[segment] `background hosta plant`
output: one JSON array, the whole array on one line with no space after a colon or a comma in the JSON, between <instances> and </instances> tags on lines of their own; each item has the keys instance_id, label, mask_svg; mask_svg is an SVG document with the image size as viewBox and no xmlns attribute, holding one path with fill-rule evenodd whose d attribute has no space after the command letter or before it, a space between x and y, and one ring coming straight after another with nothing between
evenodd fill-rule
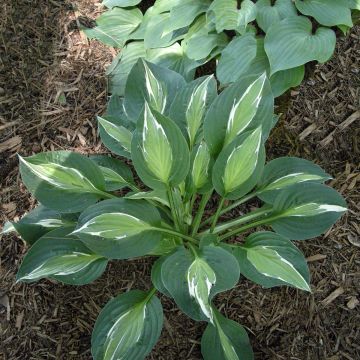
<instances>
[{"instance_id":1,"label":"background hosta plant","mask_svg":"<svg viewBox=\"0 0 360 360\"><path fill-rule=\"evenodd\" d=\"M140 60L130 74L123 99L113 97L106 114L99 119L100 133L105 144L115 153L130 158L142 183L136 183L129 168L119 159L103 155L90 157L63 151L40 154L20 159L20 170L24 183L41 204L17 223L8 225L6 231L16 230L31 247L18 270L17 281L29 282L47 278L77 285L86 284L101 276L110 260L135 258L141 256L157 256L150 275L154 288L146 291L132 290L114 297L105 305L96 322L92 338L92 354L95 360L126 359L144 359L159 338L163 323L163 311L156 292L172 298L183 312L194 320L208 323L200 342L204 360L227 360L254 359L246 331L241 325L224 317L216 307L216 295L236 286L241 275L264 287L285 285L311 292L309 272L305 258L292 240L305 240L324 233L346 210L346 204L340 194L323 183L330 178L320 167L306 160L295 158L280 158L266 163L264 144L274 123L273 98L269 81L265 74L243 77L218 95L214 78L205 76L189 83L170 70ZM221 215L255 197L260 200L258 208L230 221L218 221ZM204 217L204 208L214 192L219 196L219 204L213 215Z\"/></svg>"},{"instance_id":2,"label":"background hosta plant","mask_svg":"<svg viewBox=\"0 0 360 360\"><path fill-rule=\"evenodd\" d=\"M334 30L337 26L345 33L353 25L351 10L360 10L360 0L178 0L155 0L152 5L144 14L136 7L141 1L114 1L104 0L103 5L108 9L98 18L95 28L84 30L88 37L97 39L108 45L122 49L108 70L112 93L122 95L128 74L139 57L177 71L189 80L193 79L196 68L216 57L217 61L216 75L222 86L236 81L245 74L260 74L267 71L275 96L279 96L291 87L299 85L304 77L304 65L311 61L325 62L330 58L335 48L336 37Z\"/></svg>"}]
</instances>

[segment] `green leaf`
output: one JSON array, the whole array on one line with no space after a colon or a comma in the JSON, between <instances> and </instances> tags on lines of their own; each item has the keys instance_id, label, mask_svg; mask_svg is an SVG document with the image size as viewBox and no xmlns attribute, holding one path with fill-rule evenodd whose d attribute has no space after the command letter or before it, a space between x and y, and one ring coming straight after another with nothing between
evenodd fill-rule
<instances>
[{"instance_id":1,"label":"green leaf","mask_svg":"<svg viewBox=\"0 0 360 360\"><path fill-rule=\"evenodd\" d=\"M237 31L239 31L242 35L246 32L248 24L256 19L257 12L257 8L253 1L247 0L242 0L240 9L238 13L238 24Z\"/></svg>"},{"instance_id":2,"label":"green leaf","mask_svg":"<svg viewBox=\"0 0 360 360\"><path fill-rule=\"evenodd\" d=\"M165 34L188 26L194 21L196 17L205 12L208 8L210 4L210 0L183 0L183 1L171 8L170 11L169 25L165 29Z\"/></svg>"},{"instance_id":3,"label":"green leaf","mask_svg":"<svg viewBox=\"0 0 360 360\"><path fill-rule=\"evenodd\" d=\"M109 87L109 91L113 94L123 96L125 91L125 85L130 72L133 67L140 58L144 58L146 55L144 44L142 41L134 41L127 44L113 61L111 65L107 69L106 75L109 75L110 80Z\"/></svg>"},{"instance_id":4,"label":"green leaf","mask_svg":"<svg viewBox=\"0 0 360 360\"><path fill-rule=\"evenodd\" d=\"M136 8L129 9L113 8L113 9L105 12L96 20L97 26L93 28L83 29L84 33L91 39L96 39L107 45L120 48L123 47L127 40L131 38L130 34L140 25L143 17L142 12Z\"/></svg>"},{"instance_id":5,"label":"green leaf","mask_svg":"<svg viewBox=\"0 0 360 360\"><path fill-rule=\"evenodd\" d=\"M149 297L149 294L138 290L134 290L120 295L109 301L100 313L95 324L91 340L92 346L92 353L94 360L112 360L143 359L148 355L160 336L163 323L163 313L161 304L157 297L153 296Z\"/></svg>"},{"instance_id":6,"label":"green leaf","mask_svg":"<svg viewBox=\"0 0 360 360\"><path fill-rule=\"evenodd\" d=\"M219 154L225 143L229 144L236 137L245 131L252 130L261 126L264 140L266 139L272 127L273 119L273 111L274 101L269 82L264 74L247 77L243 77L225 89L214 101L207 112L204 122L204 138L212 154L215 155Z\"/></svg>"},{"instance_id":7,"label":"green leaf","mask_svg":"<svg viewBox=\"0 0 360 360\"><path fill-rule=\"evenodd\" d=\"M185 47L186 54L189 58L200 61L204 59L209 60L213 57L212 52L216 49L223 49L228 43L228 38L225 33L215 34L203 34L199 33L189 38L186 43L186 49Z\"/></svg>"},{"instance_id":8,"label":"green leaf","mask_svg":"<svg viewBox=\"0 0 360 360\"><path fill-rule=\"evenodd\" d=\"M68 284L77 285L87 284L93 281L103 273L107 264L107 260L91 251L80 241L70 234L74 227L62 227L49 232L39 239L30 249L23 260L17 275L17 281L32 282L44 278L48 278L55 279Z\"/></svg>"},{"instance_id":9,"label":"green leaf","mask_svg":"<svg viewBox=\"0 0 360 360\"><path fill-rule=\"evenodd\" d=\"M156 208L145 201L124 199L111 199L99 203L90 207L81 214L74 234L78 236L84 244L95 252L110 259L125 259L132 258L149 254L161 241L162 235L153 229L160 226L161 218L159 213Z\"/></svg>"},{"instance_id":10,"label":"green leaf","mask_svg":"<svg viewBox=\"0 0 360 360\"><path fill-rule=\"evenodd\" d=\"M265 151L262 143L261 128L258 128L251 132L248 132L240 136L220 153L214 165L212 173L212 182L217 192L222 196L229 199L236 199L244 195L254 187L260 175L264 165L265 157Z\"/></svg>"},{"instance_id":11,"label":"green leaf","mask_svg":"<svg viewBox=\"0 0 360 360\"><path fill-rule=\"evenodd\" d=\"M247 237L244 245L234 249L233 255L238 258L241 268L243 269L242 274L249 279L266 287L270 287L280 285L289 285L307 291L311 291L309 284L310 278L308 267L305 259L303 255L290 240L278 234L270 232L258 232Z\"/></svg>"},{"instance_id":12,"label":"green leaf","mask_svg":"<svg viewBox=\"0 0 360 360\"><path fill-rule=\"evenodd\" d=\"M146 104L143 114L139 120L132 144L132 157L135 168L139 176L146 185L154 189L165 189L169 186L174 186L180 184L185 178L189 169L189 150L186 141L178 127L172 121L153 110Z\"/></svg>"},{"instance_id":13,"label":"green leaf","mask_svg":"<svg viewBox=\"0 0 360 360\"><path fill-rule=\"evenodd\" d=\"M130 72L128 80L126 84L124 106L126 114L136 123L146 102L155 110L166 115L173 99L179 90L185 85L185 81L183 77L175 72L166 68L147 62L143 60L139 60Z\"/></svg>"},{"instance_id":14,"label":"green leaf","mask_svg":"<svg viewBox=\"0 0 360 360\"><path fill-rule=\"evenodd\" d=\"M278 23L285 18L296 17L297 13L296 9L292 0L276 0L272 6L272 0L258 0L256 4L257 9L257 13L256 20L258 25L264 32L268 32L269 28L274 24Z\"/></svg>"},{"instance_id":15,"label":"green leaf","mask_svg":"<svg viewBox=\"0 0 360 360\"><path fill-rule=\"evenodd\" d=\"M45 206L58 211L66 213L72 213L81 211L102 198L110 197L105 192L105 180L99 167L88 158L79 154L65 151L55 151L35 155L25 158L20 157L20 171L24 184L33 195Z\"/></svg>"},{"instance_id":16,"label":"green leaf","mask_svg":"<svg viewBox=\"0 0 360 360\"><path fill-rule=\"evenodd\" d=\"M253 33L248 33L242 36L234 37L221 53L221 57L218 63L216 70L217 77L221 84L225 84L236 81L239 77L242 72L250 65L255 58L257 50L257 44L255 36ZM241 56L238 54L241 53Z\"/></svg>"},{"instance_id":17,"label":"green leaf","mask_svg":"<svg viewBox=\"0 0 360 360\"><path fill-rule=\"evenodd\" d=\"M317 165L307 160L293 157L282 157L271 161L265 165L261 178L257 186L258 197L262 200L269 203L273 203L277 195L284 189L294 184L307 182L316 183L322 183L332 178Z\"/></svg>"},{"instance_id":18,"label":"green leaf","mask_svg":"<svg viewBox=\"0 0 360 360\"><path fill-rule=\"evenodd\" d=\"M103 174L105 181L105 186L107 191L113 191L121 189L125 187L132 187L134 183L133 176L131 171L129 167L121 161L117 159L108 156L102 155L94 155L90 157L100 168Z\"/></svg>"},{"instance_id":19,"label":"green leaf","mask_svg":"<svg viewBox=\"0 0 360 360\"><path fill-rule=\"evenodd\" d=\"M247 334L244 328L237 323L224 317L215 309L212 310L215 316L215 324L208 324L202 337L201 344L201 350L204 360L253 360L254 358L252 348Z\"/></svg>"},{"instance_id":20,"label":"green leaf","mask_svg":"<svg viewBox=\"0 0 360 360\"><path fill-rule=\"evenodd\" d=\"M237 28L238 22L238 17L237 0L214 0L208 10L208 16L213 19L216 26L216 31L219 33L225 30L233 30Z\"/></svg>"},{"instance_id":21,"label":"green leaf","mask_svg":"<svg viewBox=\"0 0 360 360\"><path fill-rule=\"evenodd\" d=\"M169 293L164 284L162 279L161 272L162 266L164 262L167 258L167 256L161 256L160 258L156 260L152 267L151 272L151 281L154 287L160 292L168 297L171 297L170 293Z\"/></svg>"},{"instance_id":22,"label":"green leaf","mask_svg":"<svg viewBox=\"0 0 360 360\"><path fill-rule=\"evenodd\" d=\"M238 281L240 272L238 264L235 258L229 253L219 247L209 246L204 246L201 250L197 250L197 255L180 246L177 251L166 257L162 264L161 271L161 276L162 282L177 304L182 311L195 320L209 320L208 307L212 298L217 294L233 287ZM226 267L226 272L223 271ZM205 297L208 293L208 298Z\"/></svg>"},{"instance_id":23,"label":"green leaf","mask_svg":"<svg viewBox=\"0 0 360 360\"><path fill-rule=\"evenodd\" d=\"M273 207L273 213L274 219L271 224L272 228L278 233L293 240L302 240L311 238L319 235L324 232L339 219L346 210L346 203L340 194L333 189L320 184L310 183L300 183L288 187L279 193L274 202Z\"/></svg>"},{"instance_id":24,"label":"green leaf","mask_svg":"<svg viewBox=\"0 0 360 360\"><path fill-rule=\"evenodd\" d=\"M281 70L293 68L314 60L322 63L328 60L332 55L335 49L336 37L334 31L330 29L321 27L316 30L315 34L312 34L312 25L310 20L301 16L284 19L270 27L265 38L265 50L269 58L271 69L271 75Z\"/></svg>"},{"instance_id":25,"label":"green leaf","mask_svg":"<svg viewBox=\"0 0 360 360\"><path fill-rule=\"evenodd\" d=\"M103 0L102 5L106 6L107 8L120 7L127 7L134 6L140 3L142 1L140 0Z\"/></svg>"},{"instance_id":26,"label":"green leaf","mask_svg":"<svg viewBox=\"0 0 360 360\"><path fill-rule=\"evenodd\" d=\"M352 28L353 24L351 16L351 11L349 8L349 3L345 0L306 0L298 1L300 0L295 0L295 4L298 10L304 15L311 16L316 19L316 21L323 25L327 26L346 25Z\"/></svg>"},{"instance_id":27,"label":"green leaf","mask_svg":"<svg viewBox=\"0 0 360 360\"><path fill-rule=\"evenodd\" d=\"M207 110L217 95L217 86L215 78L212 76L208 76L199 78L187 84L183 88L179 90L171 105L169 113L170 118L175 121L182 131L185 137L189 139L189 143L191 148L197 143L200 137L198 133L201 133L204 116Z\"/></svg>"},{"instance_id":28,"label":"green leaf","mask_svg":"<svg viewBox=\"0 0 360 360\"><path fill-rule=\"evenodd\" d=\"M76 223L77 219L77 216L72 214L66 215L45 207L44 205L39 205L24 216L17 222L9 222L8 229L3 228L2 234L15 231L19 234L24 241L31 245L37 241L40 237L54 229L64 226L69 226Z\"/></svg>"}]
</instances>

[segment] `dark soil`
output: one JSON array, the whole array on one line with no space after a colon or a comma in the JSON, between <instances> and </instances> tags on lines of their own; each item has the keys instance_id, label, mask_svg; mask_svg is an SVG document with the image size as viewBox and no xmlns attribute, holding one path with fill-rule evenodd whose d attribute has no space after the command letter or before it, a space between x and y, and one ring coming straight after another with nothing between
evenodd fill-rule
<instances>
[{"instance_id":1,"label":"dark soil","mask_svg":"<svg viewBox=\"0 0 360 360\"><path fill-rule=\"evenodd\" d=\"M316 66L305 82L278 102L278 111L284 114L268 142L268 158L288 155L305 157L323 166L335 179L330 183L346 197L350 210L328 233L314 240L297 243L308 258L312 277L312 293L308 294L288 288L266 290L243 279L236 288L218 297L217 304L227 316L247 327L256 355L256 359L311 360L360 359L360 293L360 227L358 222L360 213L359 171L360 157L359 143L360 95L360 28L356 27L346 38L339 39L335 58L324 65ZM50 150L67 149L85 153L106 151L102 146L96 130L95 115L103 111L106 101L106 82L104 70L116 53L94 41L88 42L77 29L79 17L94 19L102 10L97 0L78 0L73 2L77 7L75 12L67 1L55 0L4 0L0 6L0 170L1 222L18 218L35 206L35 201L28 193L19 179L16 152L25 155ZM128 289L149 289L151 259L111 262L105 274L92 285L73 287L46 280L31 285L15 284L15 274L27 247L15 235L6 235L0 241L0 360L55 359L73 360L91 359L90 348L91 331L99 311L109 299ZM180 312L169 299L162 298L166 319L160 341L148 358L156 360L201 359L199 343L204 325L193 322ZM227 218L237 216L242 209L236 209Z\"/></svg>"}]
</instances>

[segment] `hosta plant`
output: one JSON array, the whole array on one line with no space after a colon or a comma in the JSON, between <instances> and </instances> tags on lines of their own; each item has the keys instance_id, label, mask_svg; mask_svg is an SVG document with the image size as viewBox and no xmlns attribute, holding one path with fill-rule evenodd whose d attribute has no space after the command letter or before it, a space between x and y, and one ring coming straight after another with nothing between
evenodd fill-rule
<instances>
[{"instance_id":1,"label":"hosta plant","mask_svg":"<svg viewBox=\"0 0 360 360\"><path fill-rule=\"evenodd\" d=\"M104 0L103 4L107 9L97 20L97 25L93 28L84 30L88 37L97 39L108 45L122 49L108 70L111 86L109 91L122 96L129 71L140 57L179 72L189 80L193 78L196 68L216 57L217 61L216 76L223 86L236 81L245 74L260 74L267 71L275 95L279 96L291 87L299 85L304 77L304 65L311 61L326 62L331 56L335 48L336 37L333 29L338 27L345 33L353 24L351 14L352 9L360 10L360 0L178 0L155 0L144 14L135 5L141 4L141 0Z\"/></svg>"},{"instance_id":2,"label":"hosta plant","mask_svg":"<svg viewBox=\"0 0 360 360\"><path fill-rule=\"evenodd\" d=\"M44 278L54 279L67 284L82 285L95 280L103 273L109 261L147 256L156 257L151 273L152 284L145 290L132 290L115 296L104 307L96 321L92 337L92 355L95 360L126 359L144 359L159 338L163 324L163 313L159 295L172 298L180 309L193 320L208 323L200 342L204 360L230 360L253 359L253 354L246 331L240 324L226 318L217 307L217 295L236 286L242 276L266 288L284 285L311 292L309 272L306 261L293 240L305 240L319 235L328 229L346 210L346 204L340 194L323 183L331 177L318 166L306 160L292 157L285 157L266 162L265 142L274 123L273 98L266 75L243 77L218 95L214 77L203 77L188 83L176 73L139 60L126 85L125 99L112 98L107 114L99 118L100 132L104 142L111 150L130 159L139 180L135 182L131 169L120 159L106 155L87 156L65 151L43 153L20 159L20 170L24 184L41 204L17 223L9 224L6 231L16 230L30 247L19 268L16 280L28 283ZM239 216L227 221L221 221L221 215L257 197L258 207L250 211L245 205ZM212 214L205 216L205 206L216 193L219 202Z\"/></svg>"}]
</instances>

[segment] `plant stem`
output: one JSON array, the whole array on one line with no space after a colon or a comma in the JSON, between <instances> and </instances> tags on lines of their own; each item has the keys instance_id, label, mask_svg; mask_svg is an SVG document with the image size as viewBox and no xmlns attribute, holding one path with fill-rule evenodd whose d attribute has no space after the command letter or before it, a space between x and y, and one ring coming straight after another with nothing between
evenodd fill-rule
<instances>
[{"instance_id":1,"label":"plant stem","mask_svg":"<svg viewBox=\"0 0 360 360\"><path fill-rule=\"evenodd\" d=\"M179 220L177 212L175 206L175 204L173 196L172 189L169 188L168 191L168 195L170 206L171 211L174 223L177 230L178 232L181 229Z\"/></svg>"},{"instance_id":2,"label":"plant stem","mask_svg":"<svg viewBox=\"0 0 360 360\"><path fill-rule=\"evenodd\" d=\"M222 241L228 238L243 232L249 229L262 225L267 224L277 218L276 216L272 216L274 217L269 217L262 220L261 220L245 225L244 226L233 230L225 234L220 237L220 241Z\"/></svg>"},{"instance_id":3,"label":"plant stem","mask_svg":"<svg viewBox=\"0 0 360 360\"><path fill-rule=\"evenodd\" d=\"M192 243L197 244L198 244L198 240L192 237L181 233L177 231L172 230L163 228L159 228L155 227L151 229L153 230L169 234L182 238Z\"/></svg>"},{"instance_id":4,"label":"plant stem","mask_svg":"<svg viewBox=\"0 0 360 360\"><path fill-rule=\"evenodd\" d=\"M261 216L265 215L271 211L271 208L261 208L256 210L237 219L223 223L220 224L214 228L214 233L219 233L223 231L225 231L238 225L248 222ZM205 234L210 232L210 230L209 229L200 234Z\"/></svg>"},{"instance_id":5,"label":"plant stem","mask_svg":"<svg viewBox=\"0 0 360 360\"><path fill-rule=\"evenodd\" d=\"M210 233L213 233L217 222L221 213L221 211L223 207L225 199L223 196L220 201L216 212L214 216L213 217L213 221L210 229Z\"/></svg>"},{"instance_id":6,"label":"plant stem","mask_svg":"<svg viewBox=\"0 0 360 360\"><path fill-rule=\"evenodd\" d=\"M247 195L233 203L221 210L220 215L222 215L229 211L230 211L240 205L251 199L257 195L257 192L254 192ZM215 215L213 215L204 221L201 225L201 227L211 223Z\"/></svg>"},{"instance_id":7,"label":"plant stem","mask_svg":"<svg viewBox=\"0 0 360 360\"><path fill-rule=\"evenodd\" d=\"M194 236L196 235L200 225L201 221L206 205L212 194L213 190L212 190L207 193L203 195L199 205L199 208L194 219L192 227L192 231L191 235Z\"/></svg>"}]
</instances>

